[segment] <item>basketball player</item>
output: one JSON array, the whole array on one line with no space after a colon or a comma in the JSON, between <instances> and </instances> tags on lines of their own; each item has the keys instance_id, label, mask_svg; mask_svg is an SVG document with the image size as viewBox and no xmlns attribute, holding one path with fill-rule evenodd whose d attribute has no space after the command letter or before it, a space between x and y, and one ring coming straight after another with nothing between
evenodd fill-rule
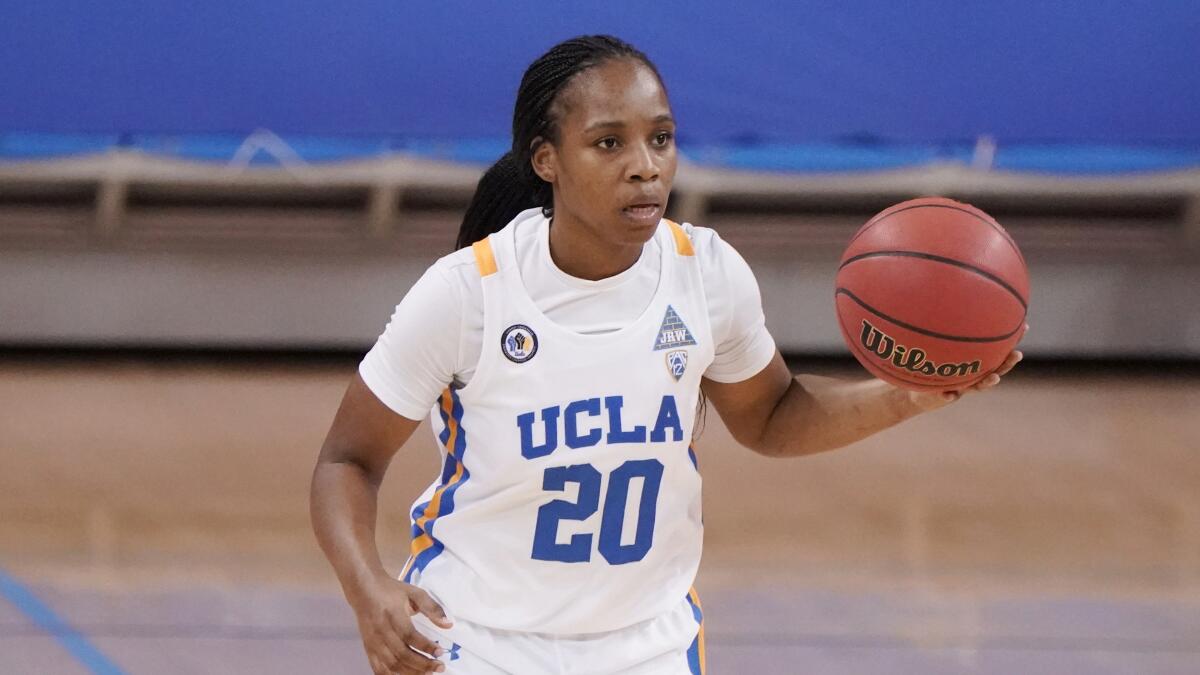
<instances>
[{"instance_id":1,"label":"basketball player","mask_svg":"<svg viewBox=\"0 0 1200 675\"><path fill-rule=\"evenodd\" d=\"M690 443L702 391L741 445L773 457L799 456L844 446L925 411L942 407L964 393L910 393L880 381L850 382L790 374L765 328L757 282L743 259L712 230L663 219L677 163L672 112L660 75L644 54L613 37L593 36L564 41L535 61L523 76L515 106L512 150L482 176L457 238L460 250L436 262L410 290L348 388L321 452L312 483L313 526L354 610L374 673L516 674L633 673L671 675L704 672L701 604L691 587L701 555L700 478ZM431 409L444 460L441 473L414 505L412 555L397 580L383 569L375 544L376 492L390 460ZM991 388L1021 357L1015 351L1001 368L967 391Z\"/></svg>"}]
</instances>

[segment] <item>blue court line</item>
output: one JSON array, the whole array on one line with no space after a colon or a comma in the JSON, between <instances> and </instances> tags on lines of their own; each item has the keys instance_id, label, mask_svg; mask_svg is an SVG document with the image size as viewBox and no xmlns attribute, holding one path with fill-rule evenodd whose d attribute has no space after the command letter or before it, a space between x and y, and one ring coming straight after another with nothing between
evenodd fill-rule
<instances>
[{"instance_id":1,"label":"blue court line","mask_svg":"<svg viewBox=\"0 0 1200 675\"><path fill-rule=\"evenodd\" d=\"M26 587L0 568L0 595L21 612L31 621L46 633L53 637L80 663L94 675L127 675L123 671L101 652L81 633L72 627Z\"/></svg>"}]
</instances>

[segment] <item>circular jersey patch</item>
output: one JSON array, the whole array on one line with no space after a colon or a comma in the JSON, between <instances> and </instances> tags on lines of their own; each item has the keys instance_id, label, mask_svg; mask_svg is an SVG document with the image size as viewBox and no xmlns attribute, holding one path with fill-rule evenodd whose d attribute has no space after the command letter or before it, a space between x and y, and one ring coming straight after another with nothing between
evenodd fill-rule
<instances>
[{"instance_id":1,"label":"circular jersey patch","mask_svg":"<svg viewBox=\"0 0 1200 675\"><path fill-rule=\"evenodd\" d=\"M504 355L511 361L518 363L523 363L531 359L536 354L538 347L537 335L529 327L521 324L509 326L502 334L501 345Z\"/></svg>"}]
</instances>

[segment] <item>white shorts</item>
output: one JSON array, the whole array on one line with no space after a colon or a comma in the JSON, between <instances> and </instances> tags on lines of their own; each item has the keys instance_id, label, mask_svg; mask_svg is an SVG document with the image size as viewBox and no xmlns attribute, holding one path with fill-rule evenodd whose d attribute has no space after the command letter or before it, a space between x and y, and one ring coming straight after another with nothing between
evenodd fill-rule
<instances>
[{"instance_id":1,"label":"white shorts","mask_svg":"<svg viewBox=\"0 0 1200 675\"><path fill-rule=\"evenodd\" d=\"M693 593L672 610L658 617L613 632L579 635L556 635L497 630L456 619L450 630L441 629L419 614L413 617L415 627L438 644L448 652L441 657L448 675L704 675L705 659L702 609Z\"/></svg>"}]
</instances>

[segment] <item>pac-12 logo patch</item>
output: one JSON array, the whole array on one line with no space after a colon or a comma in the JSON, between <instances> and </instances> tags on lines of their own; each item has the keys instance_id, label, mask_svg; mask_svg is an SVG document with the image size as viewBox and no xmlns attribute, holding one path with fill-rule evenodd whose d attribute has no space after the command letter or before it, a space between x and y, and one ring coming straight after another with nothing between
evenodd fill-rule
<instances>
[{"instance_id":1,"label":"pac-12 logo patch","mask_svg":"<svg viewBox=\"0 0 1200 675\"><path fill-rule=\"evenodd\" d=\"M502 351L509 360L516 363L523 363L533 358L538 349L538 342L536 334L528 326L517 324L509 327L503 332L501 342Z\"/></svg>"},{"instance_id":2,"label":"pac-12 logo patch","mask_svg":"<svg viewBox=\"0 0 1200 675\"><path fill-rule=\"evenodd\" d=\"M683 375L686 369L688 358L687 350L673 350L666 353L666 361L668 369L674 378L678 381Z\"/></svg>"}]
</instances>

